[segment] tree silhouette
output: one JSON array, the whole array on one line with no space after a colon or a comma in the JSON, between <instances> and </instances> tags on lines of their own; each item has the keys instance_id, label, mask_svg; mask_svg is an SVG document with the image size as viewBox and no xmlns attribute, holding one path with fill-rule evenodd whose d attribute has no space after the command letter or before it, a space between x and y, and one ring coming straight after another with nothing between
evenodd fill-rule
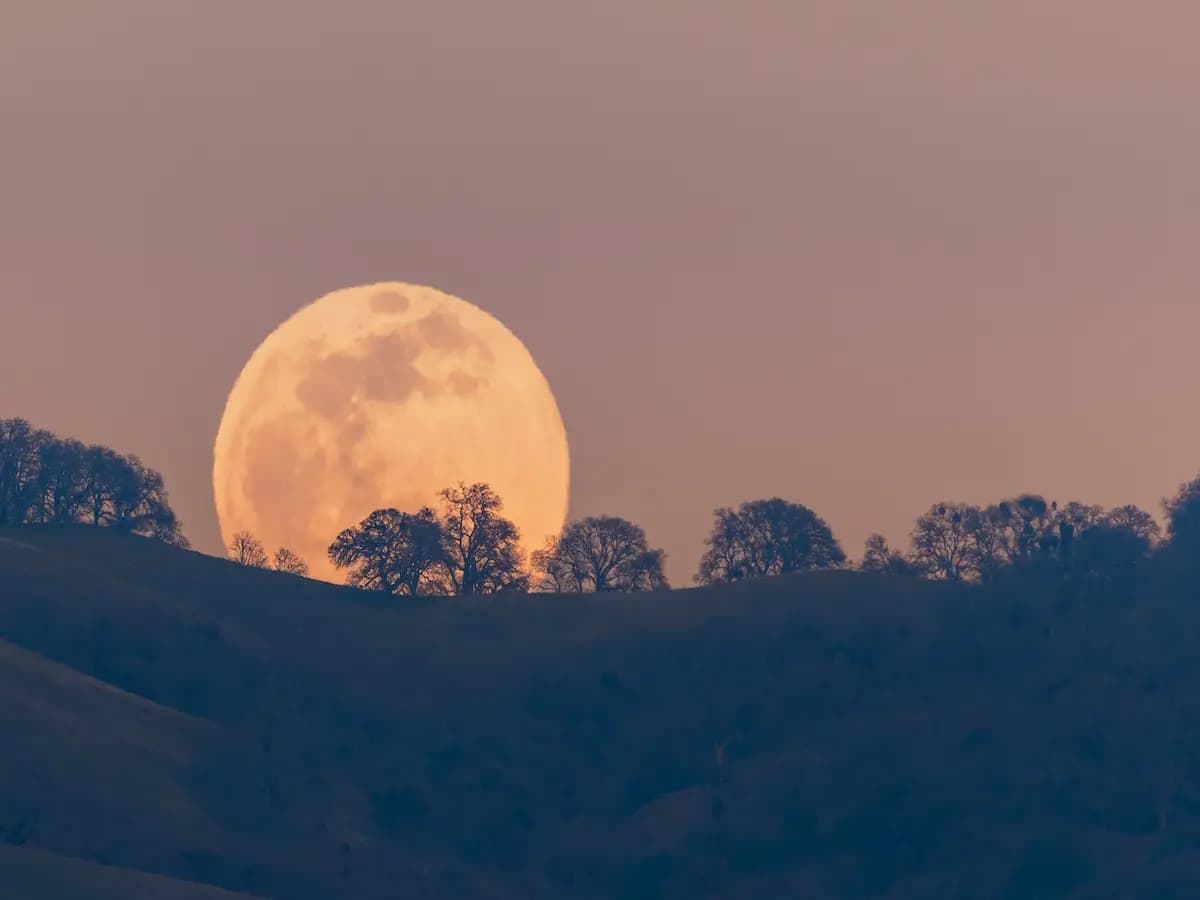
<instances>
[{"instance_id":1,"label":"tree silhouette","mask_svg":"<svg viewBox=\"0 0 1200 900\"><path fill-rule=\"evenodd\" d=\"M557 593L577 592L577 585L567 561L559 552L559 540L554 537L547 537L544 546L531 554L531 568L537 576L537 589L544 592Z\"/></svg>"},{"instance_id":2,"label":"tree silhouette","mask_svg":"<svg viewBox=\"0 0 1200 900\"><path fill-rule=\"evenodd\" d=\"M0 523L9 525L86 523L113 527L180 546L188 546L179 522L170 505L161 475L145 466L134 456L122 456L105 447L87 447L76 441L59 439L49 432L36 430L22 419L0 420Z\"/></svg>"},{"instance_id":3,"label":"tree silhouette","mask_svg":"<svg viewBox=\"0 0 1200 900\"><path fill-rule=\"evenodd\" d=\"M262 543L248 531L240 531L234 535L229 548L229 558L238 564L255 568L267 568L269 560Z\"/></svg>"},{"instance_id":4,"label":"tree silhouette","mask_svg":"<svg viewBox=\"0 0 1200 900\"><path fill-rule=\"evenodd\" d=\"M1145 559L1152 545L1145 529L1106 516L1091 527L1081 532L1074 540L1069 553L1063 560L1068 572L1075 576L1083 576L1088 579L1099 579L1109 582L1127 583L1132 580L1141 561Z\"/></svg>"},{"instance_id":5,"label":"tree silhouette","mask_svg":"<svg viewBox=\"0 0 1200 900\"><path fill-rule=\"evenodd\" d=\"M706 542L708 549L703 557L696 580L701 584L726 583L748 578L768 576L841 565L846 557L825 521L807 507L777 498L745 502L737 510L722 508L716 510L714 528Z\"/></svg>"},{"instance_id":6,"label":"tree silhouette","mask_svg":"<svg viewBox=\"0 0 1200 900\"><path fill-rule=\"evenodd\" d=\"M602 516L588 518L568 524L557 541L550 539L546 548L533 554L533 568L540 575L539 585L542 589L563 592L642 591L668 588L663 569L664 551L649 549L643 529L622 518Z\"/></svg>"},{"instance_id":7,"label":"tree silhouette","mask_svg":"<svg viewBox=\"0 0 1200 900\"><path fill-rule=\"evenodd\" d=\"M969 517L969 525L974 528L979 568L983 574L1005 564L1016 564L1054 553L1059 541L1057 505L1046 501L1041 495L1024 494L1015 498L1004 500L984 510L982 515Z\"/></svg>"},{"instance_id":8,"label":"tree silhouette","mask_svg":"<svg viewBox=\"0 0 1200 900\"><path fill-rule=\"evenodd\" d=\"M30 513L31 522L45 524L69 524L79 520L83 510L86 488L86 449L80 442L65 440L48 440L39 448L36 484L36 502Z\"/></svg>"},{"instance_id":9,"label":"tree silhouette","mask_svg":"<svg viewBox=\"0 0 1200 900\"><path fill-rule=\"evenodd\" d=\"M138 457L131 455L124 458L123 465L118 466L113 499L113 526L122 530L159 539L172 544L186 545L177 519L169 504L165 487L161 474L144 466Z\"/></svg>"},{"instance_id":10,"label":"tree silhouette","mask_svg":"<svg viewBox=\"0 0 1200 900\"><path fill-rule=\"evenodd\" d=\"M1163 502L1168 519L1168 552L1178 560L1200 561L1200 477L1182 485L1173 497Z\"/></svg>"},{"instance_id":11,"label":"tree silhouette","mask_svg":"<svg viewBox=\"0 0 1200 900\"><path fill-rule=\"evenodd\" d=\"M1159 526L1149 514L1135 506L1121 506L1106 512L1103 507L1071 501L1062 507L1037 495L1025 494L984 508L958 503L939 503L918 519L912 535L912 559L927 578L952 581L989 580L1009 568L1052 565L1049 572L1105 571L1103 556L1112 554L1114 570L1128 571L1131 559L1141 558L1159 541Z\"/></svg>"},{"instance_id":12,"label":"tree silhouette","mask_svg":"<svg viewBox=\"0 0 1200 900\"><path fill-rule=\"evenodd\" d=\"M454 593L462 595L484 594L528 589L529 577L524 568L524 556L519 543L520 534L514 523L502 516L503 502L488 484L478 483L468 486L460 482L457 487L444 489L440 494L444 508L442 523L446 572Z\"/></svg>"},{"instance_id":13,"label":"tree silhouette","mask_svg":"<svg viewBox=\"0 0 1200 900\"><path fill-rule=\"evenodd\" d=\"M1131 532L1146 542L1147 549L1157 544L1161 537L1161 530L1159 525L1151 514L1133 505L1125 505L1111 510L1104 517L1104 523L1116 528Z\"/></svg>"},{"instance_id":14,"label":"tree silhouette","mask_svg":"<svg viewBox=\"0 0 1200 900\"><path fill-rule=\"evenodd\" d=\"M927 578L956 582L976 577L981 573L981 560L990 550L981 550L979 536L986 533L983 527L983 513L979 508L959 503L940 503L932 506L928 512L919 517L912 533L913 559Z\"/></svg>"},{"instance_id":15,"label":"tree silhouette","mask_svg":"<svg viewBox=\"0 0 1200 900\"><path fill-rule=\"evenodd\" d=\"M29 422L22 419L0 420L0 524L13 526L25 524L29 521L31 509L36 505L41 454L43 447L54 439L49 432L34 429Z\"/></svg>"},{"instance_id":16,"label":"tree silhouette","mask_svg":"<svg viewBox=\"0 0 1200 900\"><path fill-rule=\"evenodd\" d=\"M338 569L350 568L348 583L359 588L393 594L415 595L445 592L443 534L435 512L428 507L414 515L391 509L376 510L359 524L340 533L329 549L329 558Z\"/></svg>"},{"instance_id":17,"label":"tree silhouette","mask_svg":"<svg viewBox=\"0 0 1200 900\"><path fill-rule=\"evenodd\" d=\"M309 573L308 565L299 555L287 548L279 548L276 553L273 560L273 568L277 571L302 577L307 577Z\"/></svg>"},{"instance_id":18,"label":"tree silhouette","mask_svg":"<svg viewBox=\"0 0 1200 900\"><path fill-rule=\"evenodd\" d=\"M864 554L860 568L864 571L885 574L910 576L920 574L920 568L908 557L903 553L891 549L883 535L877 533L869 536L865 543Z\"/></svg>"}]
</instances>

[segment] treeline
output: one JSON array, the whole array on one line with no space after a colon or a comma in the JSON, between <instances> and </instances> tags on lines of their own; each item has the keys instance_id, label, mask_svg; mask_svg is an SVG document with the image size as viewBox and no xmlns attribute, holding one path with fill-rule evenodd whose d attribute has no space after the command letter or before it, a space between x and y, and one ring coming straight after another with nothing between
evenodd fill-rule
<instances>
[{"instance_id":1,"label":"treeline","mask_svg":"<svg viewBox=\"0 0 1200 900\"><path fill-rule=\"evenodd\" d=\"M931 579L955 582L987 581L1014 567L1051 563L1067 566L1081 574L1118 575L1128 572L1162 543L1161 529L1151 514L1130 504L1107 510L1100 506L1071 502L1061 505L1034 494L1026 494L991 505L979 506L957 503L938 503L918 519L910 537L910 548L906 554L892 550L881 535L872 535L867 541L861 567L866 570L898 574L917 574ZM1167 505L1169 513L1182 501L1178 498Z\"/></svg>"},{"instance_id":2,"label":"treeline","mask_svg":"<svg viewBox=\"0 0 1200 900\"><path fill-rule=\"evenodd\" d=\"M894 550L880 533L869 536L858 568L864 571L953 582L987 583L1008 573L1037 571L1081 579L1128 580L1153 562L1175 565L1200 563L1200 482L1200 478L1181 486L1175 496L1163 503L1169 528L1165 536L1153 515L1131 504L1110 509L1078 502L1058 503L1034 494L1024 494L986 506L944 501L933 505L914 525L907 550ZM808 508L776 498L745 503L737 509L718 509L696 580L703 584L723 583L800 571L849 567L847 558L825 521Z\"/></svg>"},{"instance_id":3,"label":"treeline","mask_svg":"<svg viewBox=\"0 0 1200 900\"><path fill-rule=\"evenodd\" d=\"M869 537L860 562L851 563L825 520L808 507L778 498L748 501L735 508L717 508L695 581L706 586L815 570L857 568L863 571L953 582L988 582L1008 572L1035 570L1088 579L1127 580L1151 560L1200 561L1200 482L1197 478L1165 503L1169 526L1165 538L1155 517L1132 504L1111 509L1075 502L1061 505L1030 493L985 506L948 502L935 504L915 522L906 551L892 548L881 534ZM667 590L664 551L649 547L643 528L616 516L594 516L569 523L561 534L525 558L517 526L503 515L503 502L490 486L481 483L441 491L442 509L424 508L414 513L382 508L337 536L327 552L335 567L348 571L347 583L363 589L398 595L461 595L535 591L561 593ZM245 564L306 575L306 563L284 547L271 560L258 540L243 532L236 537L229 557Z\"/></svg>"},{"instance_id":4,"label":"treeline","mask_svg":"<svg viewBox=\"0 0 1200 900\"><path fill-rule=\"evenodd\" d=\"M341 532L329 547L328 556L334 566L347 572L347 583L360 589L396 595L477 595L537 591L564 593L661 590L669 587L664 571L665 553L648 546L644 530L625 519L609 516L590 517L568 524L559 537L547 540L544 546L527 557L521 546L519 528L503 514L503 500L487 483L462 484L440 491L441 511L427 507L412 513L390 508L377 509L358 524ZM272 559L259 539L246 532L237 533L227 551L230 559L244 565L306 575L309 569L305 561L287 548L280 548Z\"/></svg>"},{"instance_id":5,"label":"treeline","mask_svg":"<svg viewBox=\"0 0 1200 900\"><path fill-rule=\"evenodd\" d=\"M569 524L558 538L552 539L526 560L517 526L503 515L503 501L488 484L460 484L440 492L441 511L426 507L414 513L382 508L337 536L328 551L334 566L348 570L350 585L393 594L472 595L536 590L561 592L658 590L669 587L663 571L664 552L649 547L642 529L626 520L610 516L592 517Z\"/></svg>"},{"instance_id":6,"label":"treeline","mask_svg":"<svg viewBox=\"0 0 1200 900\"><path fill-rule=\"evenodd\" d=\"M123 455L106 447L60 438L49 431L33 428L28 421L17 419L0 419L0 525L13 526L60 524L87 524L99 527L111 527L184 547L188 545L179 521L170 505L162 476L132 455Z\"/></svg>"}]
</instances>

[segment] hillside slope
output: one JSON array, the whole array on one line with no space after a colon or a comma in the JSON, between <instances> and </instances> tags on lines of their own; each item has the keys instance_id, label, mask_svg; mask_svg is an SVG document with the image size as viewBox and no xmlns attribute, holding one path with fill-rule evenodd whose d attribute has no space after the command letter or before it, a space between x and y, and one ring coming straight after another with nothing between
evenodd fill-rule
<instances>
[{"instance_id":1,"label":"hillside slope","mask_svg":"<svg viewBox=\"0 0 1200 900\"><path fill-rule=\"evenodd\" d=\"M0 845L0 885L20 870L30 897L38 868L21 862L41 853L287 900L408 896L460 898L931 897L1186 897L1200 872L1200 608L1193 588L1158 587L1139 597L1094 597L1015 582L996 589L962 589L840 572L657 595L404 601L278 575L100 530L0 531ZM139 887L138 896L171 898L176 881ZM42 869L69 877L67 864Z\"/></svg>"},{"instance_id":2,"label":"hillside slope","mask_svg":"<svg viewBox=\"0 0 1200 900\"><path fill-rule=\"evenodd\" d=\"M221 889L55 855L41 851L0 845L0 882L5 900L130 900L135 897L150 900L255 900L251 895L225 891Z\"/></svg>"}]
</instances>

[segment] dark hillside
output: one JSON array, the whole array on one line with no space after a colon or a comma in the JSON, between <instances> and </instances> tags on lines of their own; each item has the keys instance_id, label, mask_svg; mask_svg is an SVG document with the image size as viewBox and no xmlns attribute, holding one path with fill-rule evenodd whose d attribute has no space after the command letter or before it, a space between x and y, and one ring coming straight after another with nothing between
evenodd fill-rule
<instances>
[{"instance_id":1,"label":"dark hillside","mask_svg":"<svg viewBox=\"0 0 1200 900\"><path fill-rule=\"evenodd\" d=\"M28 529L0 533L0 845L0 876L36 898L36 878L89 878L91 863L288 900L390 897L505 898L888 897L892 898L1189 897L1200 869L1200 612L1195 589L1161 585L1138 596L1050 588L1014 579L981 589L839 571L691 591L629 595L380 601L370 595L231 564L113 531ZM139 886L137 896L174 898L177 880ZM29 863L47 854L74 857L71 867Z\"/></svg>"}]
</instances>

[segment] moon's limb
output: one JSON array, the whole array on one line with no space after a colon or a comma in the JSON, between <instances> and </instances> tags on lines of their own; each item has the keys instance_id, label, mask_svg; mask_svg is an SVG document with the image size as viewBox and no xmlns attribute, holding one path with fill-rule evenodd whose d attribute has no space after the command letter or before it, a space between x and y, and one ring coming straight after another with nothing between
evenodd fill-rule
<instances>
[{"instance_id":1,"label":"moon's limb","mask_svg":"<svg viewBox=\"0 0 1200 900\"><path fill-rule=\"evenodd\" d=\"M523 344L497 320L469 303L427 287L387 283L335 291L304 308L274 331L251 356L230 394L214 449L214 496L224 541L243 529L256 535L271 552L284 545L306 559L315 578L342 580L325 555L336 534L382 506L411 511L437 503L437 492L458 482L488 482L500 494L528 549L561 529L568 505L569 455L565 429L551 389Z\"/></svg>"}]
</instances>

